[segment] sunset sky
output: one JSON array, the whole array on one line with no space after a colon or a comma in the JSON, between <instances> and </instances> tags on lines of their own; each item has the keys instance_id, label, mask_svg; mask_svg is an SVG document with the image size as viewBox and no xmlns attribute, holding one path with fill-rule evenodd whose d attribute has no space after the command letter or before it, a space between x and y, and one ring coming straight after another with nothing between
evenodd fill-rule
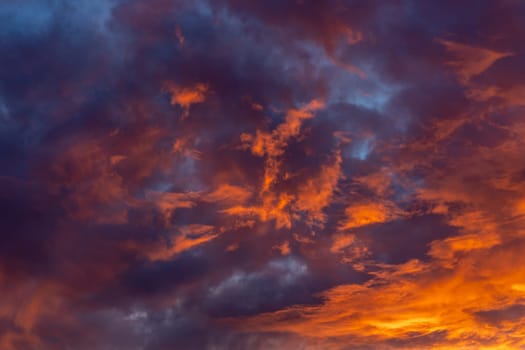
<instances>
[{"instance_id":1,"label":"sunset sky","mask_svg":"<svg viewBox=\"0 0 525 350\"><path fill-rule=\"evenodd\" d=\"M467 350L525 350L525 0L0 0L0 350Z\"/></svg>"}]
</instances>

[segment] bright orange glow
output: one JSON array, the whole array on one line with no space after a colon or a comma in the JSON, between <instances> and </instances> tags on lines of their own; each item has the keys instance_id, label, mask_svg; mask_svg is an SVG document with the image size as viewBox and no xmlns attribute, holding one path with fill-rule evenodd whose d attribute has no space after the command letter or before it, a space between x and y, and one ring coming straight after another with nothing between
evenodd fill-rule
<instances>
[{"instance_id":1,"label":"bright orange glow","mask_svg":"<svg viewBox=\"0 0 525 350\"><path fill-rule=\"evenodd\" d=\"M368 204L358 204L347 207L346 212L348 219L342 224L341 229L349 229L372 224L382 223L394 219L398 215L393 208L389 208L389 206L382 203L372 203Z\"/></svg>"},{"instance_id":2,"label":"bright orange glow","mask_svg":"<svg viewBox=\"0 0 525 350\"><path fill-rule=\"evenodd\" d=\"M208 86L205 84L199 83L194 86L190 87L179 87L176 85L171 83L167 85L166 89L171 95L171 105L180 105L184 110L183 118L189 116L189 110L192 104L197 104L202 103L206 100L206 95L208 92Z\"/></svg>"}]
</instances>

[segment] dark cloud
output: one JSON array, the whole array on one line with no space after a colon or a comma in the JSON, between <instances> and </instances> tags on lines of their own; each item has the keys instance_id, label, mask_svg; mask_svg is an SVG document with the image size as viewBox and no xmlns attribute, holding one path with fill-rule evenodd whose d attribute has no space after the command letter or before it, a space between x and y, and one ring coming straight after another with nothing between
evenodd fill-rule
<instances>
[{"instance_id":1,"label":"dark cloud","mask_svg":"<svg viewBox=\"0 0 525 350\"><path fill-rule=\"evenodd\" d=\"M425 260L428 248L432 241L443 239L447 237L457 235L457 230L448 226L444 218L434 215L425 215L409 219L402 219L376 225L357 231L357 235L358 239L364 240L369 248L374 260L389 264L399 264L404 263L412 259Z\"/></svg>"},{"instance_id":2,"label":"dark cloud","mask_svg":"<svg viewBox=\"0 0 525 350\"><path fill-rule=\"evenodd\" d=\"M488 310L476 312L476 316L480 318L483 321L492 324L499 325L505 322L515 322L521 320L525 315L525 306L520 304L512 305L501 309Z\"/></svg>"}]
</instances>

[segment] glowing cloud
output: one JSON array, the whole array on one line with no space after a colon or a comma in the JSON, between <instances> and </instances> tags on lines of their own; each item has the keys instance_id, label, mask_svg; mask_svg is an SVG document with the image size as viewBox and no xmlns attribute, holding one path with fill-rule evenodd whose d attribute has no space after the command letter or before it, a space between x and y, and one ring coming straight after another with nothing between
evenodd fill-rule
<instances>
[{"instance_id":1,"label":"glowing cloud","mask_svg":"<svg viewBox=\"0 0 525 350\"><path fill-rule=\"evenodd\" d=\"M525 4L521 1L388 1L302 0L278 1L232 0L104 0L74 1L0 0L0 350L80 350L227 350L231 349L386 350L525 349L525 57Z\"/></svg>"}]
</instances>

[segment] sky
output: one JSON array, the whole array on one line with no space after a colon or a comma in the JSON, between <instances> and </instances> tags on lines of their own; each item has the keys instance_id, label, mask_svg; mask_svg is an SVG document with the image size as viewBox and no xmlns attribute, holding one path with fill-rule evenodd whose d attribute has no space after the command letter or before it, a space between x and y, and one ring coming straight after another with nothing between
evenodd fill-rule
<instances>
[{"instance_id":1,"label":"sky","mask_svg":"<svg viewBox=\"0 0 525 350\"><path fill-rule=\"evenodd\" d=\"M525 2L518 0L263 0L0 0L0 349L7 350L268 350L525 349Z\"/></svg>"}]
</instances>

